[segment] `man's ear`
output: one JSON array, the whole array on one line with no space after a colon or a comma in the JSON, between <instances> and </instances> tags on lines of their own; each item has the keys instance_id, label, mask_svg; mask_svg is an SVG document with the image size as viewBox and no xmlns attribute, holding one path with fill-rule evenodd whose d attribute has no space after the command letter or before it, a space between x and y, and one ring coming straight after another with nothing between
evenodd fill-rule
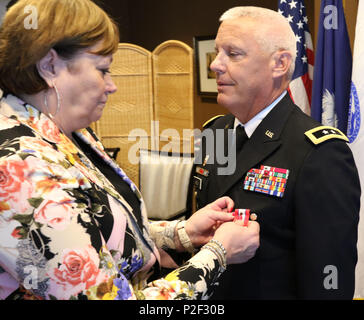
<instances>
[{"instance_id":1,"label":"man's ear","mask_svg":"<svg viewBox=\"0 0 364 320\"><path fill-rule=\"evenodd\" d=\"M49 50L49 51L44 57L40 59L36 65L38 71L40 75L47 83L49 87L53 87L52 81L56 78L58 74L60 69L64 63L64 62L53 48Z\"/></svg>"},{"instance_id":2,"label":"man's ear","mask_svg":"<svg viewBox=\"0 0 364 320\"><path fill-rule=\"evenodd\" d=\"M290 52L285 50L280 50L282 51L278 51L273 54L273 63L272 74L273 78L278 78L288 74L290 67L292 63L292 56Z\"/></svg>"}]
</instances>

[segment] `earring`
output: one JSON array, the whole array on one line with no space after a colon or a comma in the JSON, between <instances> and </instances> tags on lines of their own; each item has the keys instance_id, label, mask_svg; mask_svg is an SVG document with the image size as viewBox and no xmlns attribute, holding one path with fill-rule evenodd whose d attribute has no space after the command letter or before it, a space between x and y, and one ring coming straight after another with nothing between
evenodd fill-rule
<instances>
[{"instance_id":1,"label":"earring","mask_svg":"<svg viewBox=\"0 0 364 320\"><path fill-rule=\"evenodd\" d=\"M57 106L56 111L54 115L55 115L59 112L60 108L60 96L57 88L53 80L52 79L52 83L54 87L56 93L57 101Z\"/></svg>"},{"instance_id":2,"label":"earring","mask_svg":"<svg viewBox=\"0 0 364 320\"><path fill-rule=\"evenodd\" d=\"M45 92L44 99L44 104L46 108L48 114L51 119L53 120L55 115L59 112L60 108L60 96L57 88L53 80L52 79L52 84L55 90L56 94L57 102L57 106L56 111L54 115L54 117L49 111L47 99L47 92Z\"/></svg>"},{"instance_id":3,"label":"earring","mask_svg":"<svg viewBox=\"0 0 364 320\"><path fill-rule=\"evenodd\" d=\"M47 99L47 90L44 95L44 103L46 111L49 117L53 120L53 117L49 111Z\"/></svg>"}]
</instances>

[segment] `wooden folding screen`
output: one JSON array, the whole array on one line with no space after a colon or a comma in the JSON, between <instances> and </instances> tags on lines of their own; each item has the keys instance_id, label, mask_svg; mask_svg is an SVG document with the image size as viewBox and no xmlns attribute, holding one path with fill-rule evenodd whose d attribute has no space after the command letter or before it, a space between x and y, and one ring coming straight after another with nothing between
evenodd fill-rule
<instances>
[{"instance_id":1,"label":"wooden folding screen","mask_svg":"<svg viewBox=\"0 0 364 320\"><path fill-rule=\"evenodd\" d=\"M161 43L153 52L153 73L154 95L154 112L156 123L156 136L159 141L159 150L163 149L166 151L189 152L193 152L193 141L188 138L188 129L193 130L193 50L187 45L179 41L172 40ZM158 140L156 145L158 146Z\"/></svg>"},{"instance_id":2,"label":"wooden folding screen","mask_svg":"<svg viewBox=\"0 0 364 320\"><path fill-rule=\"evenodd\" d=\"M183 140L183 129L193 129L193 50L185 44L179 41L170 40L159 45L152 53L144 48L131 44L121 43L115 55L110 69L112 78L118 89L116 93L110 95L102 117L99 121L93 124L93 128L103 143L107 148L120 148L117 158L117 162L134 182L138 185L139 177L138 151L139 147L145 149L186 152L192 152L192 139Z\"/></svg>"}]
</instances>

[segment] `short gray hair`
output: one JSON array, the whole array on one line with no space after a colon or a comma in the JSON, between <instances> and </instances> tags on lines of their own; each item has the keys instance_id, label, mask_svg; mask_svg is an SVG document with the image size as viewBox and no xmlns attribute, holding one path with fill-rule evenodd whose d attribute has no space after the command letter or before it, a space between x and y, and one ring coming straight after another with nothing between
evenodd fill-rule
<instances>
[{"instance_id":1,"label":"short gray hair","mask_svg":"<svg viewBox=\"0 0 364 320\"><path fill-rule=\"evenodd\" d=\"M269 27L263 32L256 32L255 37L257 41L262 47L262 49L269 53L273 53L279 50L286 50L290 52L292 56L292 62L288 74L289 80L293 76L295 65L297 47L295 34L286 18L278 12L265 8L249 6L240 6L229 9L220 16L220 22L246 17L259 20L264 23L259 24L260 28L256 28L261 31L263 27ZM281 27L279 35L276 34L274 37L267 37L272 26L277 25Z\"/></svg>"}]
</instances>

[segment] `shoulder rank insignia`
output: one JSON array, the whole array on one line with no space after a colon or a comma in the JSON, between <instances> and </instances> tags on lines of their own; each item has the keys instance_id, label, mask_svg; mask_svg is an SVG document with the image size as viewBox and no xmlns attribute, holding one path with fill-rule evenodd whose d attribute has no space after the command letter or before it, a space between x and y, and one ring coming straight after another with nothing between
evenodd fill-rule
<instances>
[{"instance_id":1,"label":"shoulder rank insignia","mask_svg":"<svg viewBox=\"0 0 364 320\"><path fill-rule=\"evenodd\" d=\"M347 142L349 142L349 141L345 134L344 134L338 129L333 127L327 126L320 126L305 132L305 134L311 141L313 144L317 145L323 142L334 138L343 140Z\"/></svg>"},{"instance_id":2,"label":"shoulder rank insignia","mask_svg":"<svg viewBox=\"0 0 364 320\"><path fill-rule=\"evenodd\" d=\"M223 115L218 115L216 116L215 116L208 120L203 124L203 128L205 128L213 124L213 122L219 118L225 116Z\"/></svg>"}]
</instances>

